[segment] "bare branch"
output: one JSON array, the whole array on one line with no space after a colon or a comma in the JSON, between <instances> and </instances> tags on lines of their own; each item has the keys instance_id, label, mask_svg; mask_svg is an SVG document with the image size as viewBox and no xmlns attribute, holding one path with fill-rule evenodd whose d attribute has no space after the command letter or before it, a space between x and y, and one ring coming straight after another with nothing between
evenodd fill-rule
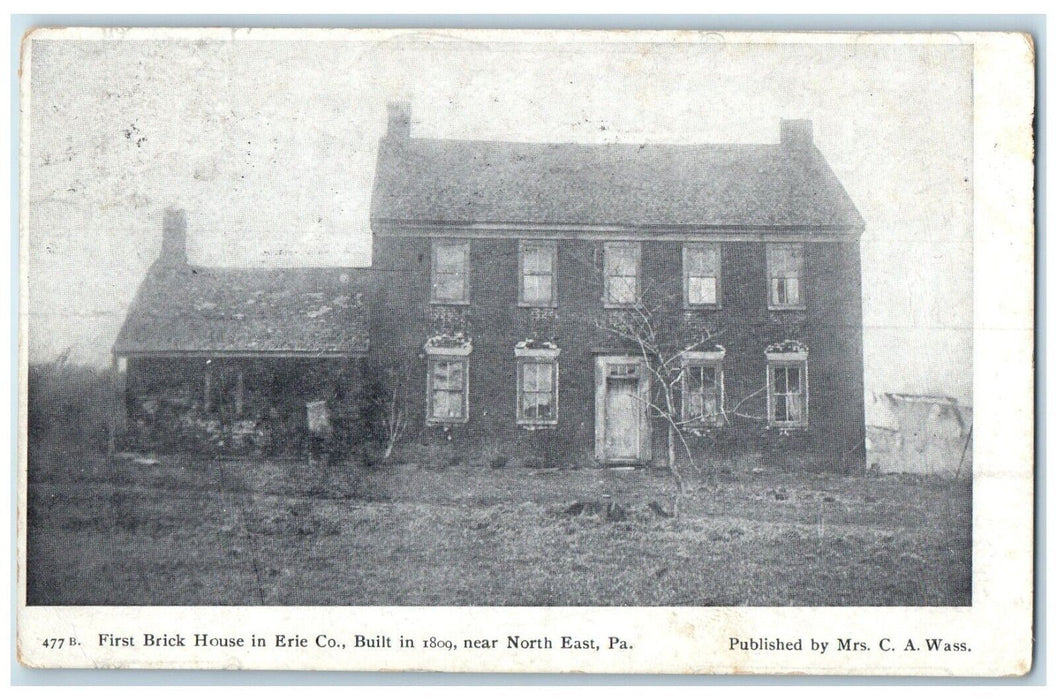
<instances>
[{"instance_id":1,"label":"bare branch","mask_svg":"<svg viewBox=\"0 0 1057 700\"><path fill-rule=\"evenodd\" d=\"M728 411L724 411L724 413L732 413L736 415L741 415L736 412L742 405L754 397L768 390L768 386L766 383L763 387L746 396L731 409Z\"/></svg>"}]
</instances>

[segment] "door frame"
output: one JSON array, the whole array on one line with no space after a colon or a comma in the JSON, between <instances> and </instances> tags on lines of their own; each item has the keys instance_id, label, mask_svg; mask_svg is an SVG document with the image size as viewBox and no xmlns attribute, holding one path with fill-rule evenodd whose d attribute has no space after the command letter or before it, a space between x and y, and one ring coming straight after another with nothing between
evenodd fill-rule
<instances>
[{"instance_id":1,"label":"door frame","mask_svg":"<svg viewBox=\"0 0 1057 700\"><path fill-rule=\"evenodd\" d=\"M629 355L611 354L595 356L595 459L601 463L608 464L625 464L648 463L651 458L651 424L648 408L650 393L650 379L647 365L643 358ZM636 457L617 459L607 457L605 448L607 388L610 370L613 365L636 365L638 377L638 386L637 391L641 406L639 414L639 443Z\"/></svg>"}]
</instances>

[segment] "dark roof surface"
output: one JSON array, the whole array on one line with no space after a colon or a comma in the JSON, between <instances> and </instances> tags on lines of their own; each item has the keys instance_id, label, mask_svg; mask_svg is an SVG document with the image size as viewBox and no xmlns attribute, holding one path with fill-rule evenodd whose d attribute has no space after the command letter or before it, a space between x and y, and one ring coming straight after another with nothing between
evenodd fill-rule
<instances>
[{"instance_id":1,"label":"dark roof surface","mask_svg":"<svg viewBox=\"0 0 1057 700\"><path fill-rule=\"evenodd\" d=\"M782 226L862 228L863 220L845 190L816 147L775 144L732 145L588 144L493 142L386 137L381 141L372 206L372 219L377 222L511 223L713 227L738 226Z\"/></svg>"},{"instance_id":2,"label":"dark roof surface","mask_svg":"<svg viewBox=\"0 0 1057 700\"><path fill-rule=\"evenodd\" d=\"M235 268L208 268L167 264L161 259L150 268L133 302L113 348L116 354L207 352L230 353L361 354L368 350L367 270L346 268L249 269Z\"/></svg>"}]
</instances>

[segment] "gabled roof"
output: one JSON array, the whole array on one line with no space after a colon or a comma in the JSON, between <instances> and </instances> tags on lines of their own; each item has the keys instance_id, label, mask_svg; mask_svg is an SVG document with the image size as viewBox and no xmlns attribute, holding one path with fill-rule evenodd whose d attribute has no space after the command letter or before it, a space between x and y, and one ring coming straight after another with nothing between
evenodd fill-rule
<instances>
[{"instance_id":1,"label":"gabled roof","mask_svg":"<svg viewBox=\"0 0 1057 700\"><path fill-rule=\"evenodd\" d=\"M800 144L704 145L530 143L407 138L389 135L381 140L372 205L372 224L403 223L577 225L651 227L837 229L860 233L864 221L822 154L810 141Z\"/></svg>"},{"instance_id":2,"label":"gabled roof","mask_svg":"<svg viewBox=\"0 0 1057 700\"><path fill-rule=\"evenodd\" d=\"M151 267L136 296L113 348L115 355L146 354L206 354L336 356L362 355L368 350L367 270L348 268L245 269L241 268L208 268L176 264L161 258Z\"/></svg>"}]
</instances>

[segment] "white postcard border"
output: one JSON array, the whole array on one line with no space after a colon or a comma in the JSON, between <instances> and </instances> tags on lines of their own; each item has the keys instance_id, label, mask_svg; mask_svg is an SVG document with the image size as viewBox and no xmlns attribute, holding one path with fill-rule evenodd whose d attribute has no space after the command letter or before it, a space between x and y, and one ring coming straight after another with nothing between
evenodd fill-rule
<instances>
[{"instance_id":1,"label":"white postcard border","mask_svg":"<svg viewBox=\"0 0 1057 700\"><path fill-rule=\"evenodd\" d=\"M972 43L974 50L974 343L973 606L964 608L565 608L271 607L46 607L25 605L26 443L20 440L18 656L27 666L57 668L225 668L412 671L417 670L524 672L931 675L1014 675L1028 672L1032 657L1034 316L1033 159L1034 50L1027 36L1010 34L964 33L843 34L787 33L518 32L518 41L651 41ZM303 30L47 29L37 37L140 40L189 36L189 31L239 40L274 39L371 40L408 36L400 30ZM99 634L138 635L145 633L269 639L265 648L104 648L93 642ZM870 652L731 651L729 638L778 640L864 640ZM510 636L595 639L605 646L613 637L629 647L597 651L505 649ZM27 237L29 64L22 64L21 235ZM20 435L26 435L27 281L23 275L20 292ZM905 642L928 637L963 641L970 649L951 653L905 652ZM423 648L422 640L500 639L495 650ZM512 32L487 30L430 31L431 39L458 40L469 31L477 41L511 40ZM394 647L350 649L356 636L388 638ZM84 643L55 650L40 646L43 639L75 637ZM272 642L277 634L306 640L306 646L278 648ZM400 635L417 639L413 651L398 648ZM890 640L893 651L881 651L881 639ZM26 245L20 263L26 270Z\"/></svg>"}]
</instances>

